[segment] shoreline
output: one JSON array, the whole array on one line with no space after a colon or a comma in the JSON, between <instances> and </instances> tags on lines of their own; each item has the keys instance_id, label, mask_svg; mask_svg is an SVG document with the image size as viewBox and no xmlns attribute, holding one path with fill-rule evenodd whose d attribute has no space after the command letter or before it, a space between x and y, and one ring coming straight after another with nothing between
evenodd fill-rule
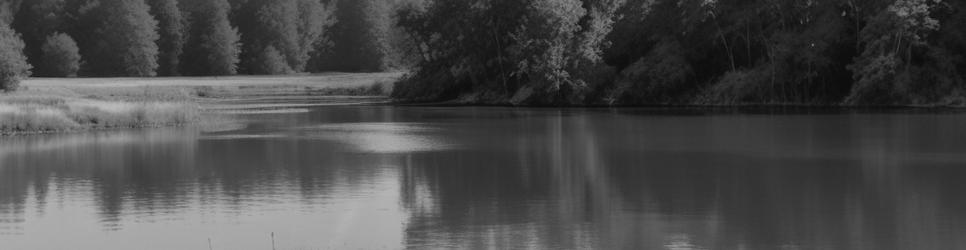
<instances>
[{"instance_id":1,"label":"shoreline","mask_svg":"<svg viewBox=\"0 0 966 250\"><path fill-rule=\"evenodd\" d=\"M394 81L402 76L400 72L384 73L334 73L273 76L116 78L35 78L24 80L20 91L9 93L0 93L0 136L33 135L107 130L172 127L211 122L230 115L261 113L293 108L329 105L347 105L371 103L386 103Z\"/></svg>"},{"instance_id":2,"label":"shoreline","mask_svg":"<svg viewBox=\"0 0 966 250\"><path fill-rule=\"evenodd\" d=\"M793 103L785 104L754 103L738 104L635 104L617 105L597 104L575 105L517 105L506 103L472 102L445 101L429 102L394 101L390 104L402 106L420 106L443 107L508 107L531 108L819 108L842 109L966 109L966 105L949 105L945 104L927 105L856 105L834 104L797 104Z\"/></svg>"},{"instance_id":3,"label":"shoreline","mask_svg":"<svg viewBox=\"0 0 966 250\"><path fill-rule=\"evenodd\" d=\"M964 111L966 106L960 105L853 105L831 104L783 104L757 103L717 105L703 104L608 105L602 104L576 105L514 105L508 102L471 102L464 99L438 102L417 102L391 99L390 95L395 81L402 77L403 73L335 73L270 76L117 78L34 78L23 81L24 90L0 95L0 136L36 135L126 129L177 127L209 122L228 116L260 114L306 112L313 107L343 105L385 105L419 107L476 107L624 109L762 110L793 109L808 110L873 111L918 110L927 111ZM57 113L55 121L63 124L52 124L41 116ZM20 118L20 125L10 125L17 122L10 117Z\"/></svg>"}]
</instances>

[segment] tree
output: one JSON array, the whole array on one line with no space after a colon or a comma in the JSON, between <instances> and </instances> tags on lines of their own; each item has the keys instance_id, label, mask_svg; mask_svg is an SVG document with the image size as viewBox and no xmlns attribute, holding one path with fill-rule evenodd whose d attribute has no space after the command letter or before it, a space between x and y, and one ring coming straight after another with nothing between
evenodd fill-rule
<instances>
[{"instance_id":1,"label":"tree","mask_svg":"<svg viewBox=\"0 0 966 250\"><path fill-rule=\"evenodd\" d=\"M292 73L292 69L287 64L285 56L271 45L270 45L262 51L252 62L253 64L250 66L252 71L261 74L267 74L271 75Z\"/></svg>"},{"instance_id":2,"label":"tree","mask_svg":"<svg viewBox=\"0 0 966 250\"><path fill-rule=\"evenodd\" d=\"M330 29L336 22L334 13L335 7L329 4L323 4L317 0L298 0L299 19L297 27L299 36L298 43L298 52L295 58L289 60L294 62L291 68L301 71L305 70L307 64L311 57L318 49L327 46L328 36Z\"/></svg>"},{"instance_id":3,"label":"tree","mask_svg":"<svg viewBox=\"0 0 966 250\"><path fill-rule=\"evenodd\" d=\"M332 28L332 36L333 48L323 55L323 61L319 67L328 70L351 71L383 71L388 69L392 66L390 61L391 55L389 40L390 30L392 24L391 11L393 6L391 1L379 0L335 0L336 4L335 14L338 21Z\"/></svg>"},{"instance_id":4,"label":"tree","mask_svg":"<svg viewBox=\"0 0 966 250\"><path fill-rule=\"evenodd\" d=\"M182 72L191 75L231 75L237 73L237 65L239 61L240 48L238 31L231 26L228 17L230 6L226 0L188 0L181 3L189 14L190 32L189 37L185 46L185 51L182 62Z\"/></svg>"},{"instance_id":5,"label":"tree","mask_svg":"<svg viewBox=\"0 0 966 250\"><path fill-rule=\"evenodd\" d=\"M946 90L963 79L955 74L956 70L944 52L942 47L935 46L933 37L941 27L941 21L935 17L944 5L941 0L898 0L891 4L871 19L861 32L860 41L864 48L861 54L850 67L856 80L851 93L846 102L853 104L869 103L874 104L927 103L938 99L937 93L925 93Z\"/></svg>"},{"instance_id":6,"label":"tree","mask_svg":"<svg viewBox=\"0 0 966 250\"><path fill-rule=\"evenodd\" d=\"M316 48L323 38L322 34L333 21L331 9L317 0L252 0L243 2L235 15L235 20L239 25L242 36L243 51L242 56L243 71L258 74L270 74L263 69L276 68L288 68L274 73L283 73L300 71L304 70L310 55ZM268 47L273 47L285 60L279 61L284 64L267 67L261 59L269 53Z\"/></svg>"},{"instance_id":7,"label":"tree","mask_svg":"<svg viewBox=\"0 0 966 250\"><path fill-rule=\"evenodd\" d=\"M21 6L12 25L15 30L22 34L26 47L26 53L29 62L33 65L40 65L44 63L39 60L41 56L41 46L50 35L64 28L64 20L67 12L65 10L65 0L32 0L30 1L25 1Z\"/></svg>"},{"instance_id":8,"label":"tree","mask_svg":"<svg viewBox=\"0 0 966 250\"><path fill-rule=\"evenodd\" d=\"M55 33L47 38L45 42L41 48L42 54L40 61L43 62L38 70L39 75L57 77L72 77L76 76L80 66L81 57L76 43L69 35L61 33Z\"/></svg>"},{"instance_id":9,"label":"tree","mask_svg":"<svg viewBox=\"0 0 966 250\"><path fill-rule=\"evenodd\" d=\"M13 91L18 88L20 80L30 75L31 66L27 61L22 51L24 50L24 44L19 35L14 32L7 24L0 22L0 90L5 91Z\"/></svg>"},{"instance_id":10,"label":"tree","mask_svg":"<svg viewBox=\"0 0 966 250\"><path fill-rule=\"evenodd\" d=\"M567 104L582 103L590 91L590 82L608 78L614 72L602 62L603 49L607 47L605 40L617 18L616 11L624 5L624 1L572 0L559 1L539 0L519 1L504 0L500 1L468 1L464 3L453 3L442 1L431 2L424 10L403 10L399 24L411 33L419 46L427 48L422 50L424 59L417 67L417 72L395 88L397 97L411 96L420 88L441 89L454 89L448 95L460 95L476 92L475 97L498 102L552 104Z\"/></svg>"},{"instance_id":11,"label":"tree","mask_svg":"<svg viewBox=\"0 0 966 250\"><path fill-rule=\"evenodd\" d=\"M150 0L151 9L151 13L158 21L160 38L156 41L159 49L158 63L159 65L158 71L159 75L168 76L175 76L179 75L180 59L186 39L186 19L179 8L177 0Z\"/></svg>"},{"instance_id":12,"label":"tree","mask_svg":"<svg viewBox=\"0 0 966 250\"><path fill-rule=\"evenodd\" d=\"M517 46L512 53L519 57L517 64L517 73L527 75L533 87L539 92L547 92L551 99L557 99L561 98L572 99L574 96L556 96L558 92L570 92L563 95L571 94L584 87L584 83L574 78L568 69L570 61L573 57L572 43L580 30L579 20L586 14L586 10L581 7L582 3L578 0L533 0L527 8L527 13L521 27L514 36ZM520 101L528 96L517 96ZM549 100L552 102L565 100Z\"/></svg>"},{"instance_id":13,"label":"tree","mask_svg":"<svg viewBox=\"0 0 966 250\"><path fill-rule=\"evenodd\" d=\"M518 60L517 53L511 53L516 46L514 37L529 3L525 1L495 1L490 4L483 4L484 1L430 1L423 5L411 5L399 11L399 26L407 32L418 50L419 61L413 73L394 86L392 95L400 99L420 101L435 101L456 98L464 95L479 94L487 99L502 99L511 95L527 81L522 74L515 74Z\"/></svg>"},{"instance_id":14,"label":"tree","mask_svg":"<svg viewBox=\"0 0 966 250\"><path fill-rule=\"evenodd\" d=\"M156 43L159 37L157 30L157 22L149 13L149 6L142 0L101 0L99 7L102 11L103 15L95 32L96 38L92 45L91 49L85 56L91 74L109 76L155 76L158 65L158 47Z\"/></svg>"},{"instance_id":15,"label":"tree","mask_svg":"<svg viewBox=\"0 0 966 250\"><path fill-rule=\"evenodd\" d=\"M255 74L288 73L293 71L287 59L291 56L295 56L298 50L298 33L297 26L298 14L296 0L249 0L241 9L237 17L241 34L243 49L241 54L243 71ZM287 60L275 61L261 61L268 55L274 54L280 55ZM262 70L281 69L281 72L267 72ZM265 65L269 63L281 63L278 65ZM270 52L269 47L274 48Z\"/></svg>"},{"instance_id":16,"label":"tree","mask_svg":"<svg viewBox=\"0 0 966 250\"><path fill-rule=\"evenodd\" d=\"M12 23L15 16L24 0L0 0L0 21L4 22L4 23L8 24Z\"/></svg>"}]
</instances>

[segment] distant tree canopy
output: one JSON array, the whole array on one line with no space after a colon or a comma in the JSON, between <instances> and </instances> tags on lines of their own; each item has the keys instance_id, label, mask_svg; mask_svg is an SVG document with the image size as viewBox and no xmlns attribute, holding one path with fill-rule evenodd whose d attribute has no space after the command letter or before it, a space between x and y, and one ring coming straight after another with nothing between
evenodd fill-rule
<instances>
[{"instance_id":1,"label":"distant tree canopy","mask_svg":"<svg viewBox=\"0 0 966 250\"><path fill-rule=\"evenodd\" d=\"M32 67L27 61L26 57L22 52L25 48L24 44L19 35L4 22L0 22L0 91L12 91L18 88L20 80L30 75L30 70Z\"/></svg>"},{"instance_id":2,"label":"distant tree canopy","mask_svg":"<svg viewBox=\"0 0 966 250\"><path fill-rule=\"evenodd\" d=\"M393 97L414 101L457 100L480 103L554 105L742 104L747 103L885 105L928 104L966 104L966 7L966 1L927 0L459 0L0 0L0 23L13 26L7 48L16 48L22 33L24 51L10 51L11 55L26 54L26 65L35 65L41 75L69 75L80 61L78 75L93 76L276 74L327 71L381 71L409 68L413 71L394 87ZM74 57L70 40L75 41L80 58ZM24 67L11 67L23 77Z\"/></svg>"},{"instance_id":3,"label":"distant tree canopy","mask_svg":"<svg viewBox=\"0 0 966 250\"><path fill-rule=\"evenodd\" d=\"M370 0L358 1L336 0L30 0L0 0L0 21L7 21L25 40L27 61L38 66L40 75L62 75L47 72L47 65L60 65L62 61L48 62L44 60L59 60L44 54L42 48L50 36L62 33L75 42L81 57L78 74L85 76L149 76L257 74L282 74L306 71L338 70L347 71L376 71L402 67L407 57L394 52L396 44L410 45L401 29L394 29L394 10L402 3L420 0ZM347 19L337 37L333 31L338 17Z\"/></svg>"},{"instance_id":4,"label":"distant tree canopy","mask_svg":"<svg viewBox=\"0 0 966 250\"><path fill-rule=\"evenodd\" d=\"M605 43L602 37L609 33L619 7L624 5L624 1L596 0L533 0L527 1L509 0L477 1L432 1L423 6L417 6L402 10L400 24L410 32L421 50L422 61L417 71L393 93L400 98L428 100L454 98L467 93L474 93L470 98L503 99L516 103L532 102L547 103L581 103L591 86L599 83L599 73L610 70L600 62Z\"/></svg>"},{"instance_id":5,"label":"distant tree canopy","mask_svg":"<svg viewBox=\"0 0 966 250\"><path fill-rule=\"evenodd\" d=\"M389 34L389 27L392 23L390 11L392 7L389 0L334 0L336 4L336 15L338 22L332 28L332 47L325 56L332 59L322 62L320 67L328 70L351 71L381 71L389 68L389 44L387 38Z\"/></svg>"},{"instance_id":6,"label":"distant tree canopy","mask_svg":"<svg viewBox=\"0 0 966 250\"><path fill-rule=\"evenodd\" d=\"M24 0L0 0L0 21L4 22L4 23L8 24L12 23L20 7Z\"/></svg>"},{"instance_id":7,"label":"distant tree canopy","mask_svg":"<svg viewBox=\"0 0 966 250\"><path fill-rule=\"evenodd\" d=\"M188 75L231 75L237 73L240 51L239 35L237 29L232 26L229 19L230 6L226 0L182 0L181 3L189 23L188 38L184 48L184 54L181 61L182 73Z\"/></svg>"},{"instance_id":8,"label":"distant tree canopy","mask_svg":"<svg viewBox=\"0 0 966 250\"><path fill-rule=\"evenodd\" d=\"M15 30L22 34L26 47L26 54L31 64L39 65L44 63L40 61L41 55L41 46L49 36L56 32L61 31L64 25L65 7L65 0L30 0L21 4L12 25Z\"/></svg>"},{"instance_id":9,"label":"distant tree canopy","mask_svg":"<svg viewBox=\"0 0 966 250\"><path fill-rule=\"evenodd\" d=\"M74 40L82 57L79 74L86 76L126 76L227 75L239 73L280 74L314 70L306 67L310 59L319 60L321 49L332 47L327 34L330 26L335 23L334 4L327 0L126 0L0 0L0 21L7 21L22 35L26 43L25 53L30 63L41 67L39 72L46 76L46 66L62 62L48 62L41 48L52 34L63 33ZM262 61L265 58L278 58L283 60ZM266 64L280 62L277 66Z\"/></svg>"},{"instance_id":10,"label":"distant tree canopy","mask_svg":"<svg viewBox=\"0 0 966 250\"><path fill-rule=\"evenodd\" d=\"M68 35L61 33L54 33L48 37L41 48L41 63L37 70L37 75L53 77L72 77L76 76L80 68L80 63L81 57L76 42Z\"/></svg>"},{"instance_id":11,"label":"distant tree canopy","mask_svg":"<svg viewBox=\"0 0 966 250\"><path fill-rule=\"evenodd\" d=\"M422 59L412 74L395 88L394 97L412 100L436 100L459 99L472 102L531 104L736 104L740 103L865 104L924 104L966 102L963 71L966 67L964 60L966 5L961 1L933 0L818 0L808 1L786 0L721 1L693 0L481 0L456 1L433 0L400 11L400 25L414 38Z\"/></svg>"},{"instance_id":12,"label":"distant tree canopy","mask_svg":"<svg viewBox=\"0 0 966 250\"><path fill-rule=\"evenodd\" d=\"M335 18L337 22L332 26L328 35L328 39L319 44L318 52L311 60L310 71L363 71L370 72L409 68L413 63L413 58L418 57L412 40L408 33L397 25L398 21L397 13L399 9L422 5L424 0L332 0L335 7Z\"/></svg>"},{"instance_id":13,"label":"distant tree canopy","mask_svg":"<svg viewBox=\"0 0 966 250\"><path fill-rule=\"evenodd\" d=\"M158 64L159 64L158 75L167 76L175 76L180 75L180 61L186 41L187 21L178 5L177 0L147 0L151 7L151 14L158 20L158 26L159 38L156 42L159 49Z\"/></svg>"},{"instance_id":14,"label":"distant tree canopy","mask_svg":"<svg viewBox=\"0 0 966 250\"><path fill-rule=\"evenodd\" d=\"M268 74L289 73L304 70L311 53L324 38L322 34L333 22L331 8L317 0L249 0L240 7L234 17L241 28L243 48L242 59L244 72L256 74ZM274 58L276 53L285 60L264 61L265 57Z\"/></svg>"},{"instance_id":15,"label":"distant tree canopy","mask_svg":"<svg viewBox=\"0 0 966 250\"><path fill-rule=\"evenodd\" d=\"M142 0L100 0L98 5L100 15L96 18L100 23L94 31L96 38L89 45L84 56L88 63L88 69L92 74L110 76L155 76L158 65L157 59L159 52L156 42L159 37L157 32L158 22L149 14L149 6Z\"/></svg>"}]
</instances>

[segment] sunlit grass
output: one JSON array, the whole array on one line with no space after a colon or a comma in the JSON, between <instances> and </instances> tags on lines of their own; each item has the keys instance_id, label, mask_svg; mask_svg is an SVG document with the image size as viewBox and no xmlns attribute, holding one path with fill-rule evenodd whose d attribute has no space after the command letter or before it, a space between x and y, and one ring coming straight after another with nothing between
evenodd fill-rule
<instances>
[{"instance_id":1,"label":"sunlit grass","mask_svg":"<svg viewBox=\"0 0 966 250\"><path fill-rule=\"evenodd\" d=\"M171 126L193 123L223 123L225 115L306 112L307 108L300 105L318 106L333 103L350 103L370 101L375 98L361 99L351 97L378 97L387 95L392 89L392 82L402 73L384 73L360 74L331 73L312 75L205 77L119 78L31 78L21 83L21 89L13 93L0 93L0 134L39 133L99 129Z\"/></svg>"},{"instance_id":2,"label":"sunlit grass","mask_svg":"<svg viewBox=\"0 0 966 250\"><path fill-rule=\"evenodd\" d=\"M186 101L176 102L154 101L146 101L140 102L90 99L64 96L30 95L5 95L0 97L0 133L6 134L51 132L94 129L148 127L179 125L194 122L200 119L200 107L196 104Z\"/></svg>"}]
</instances>

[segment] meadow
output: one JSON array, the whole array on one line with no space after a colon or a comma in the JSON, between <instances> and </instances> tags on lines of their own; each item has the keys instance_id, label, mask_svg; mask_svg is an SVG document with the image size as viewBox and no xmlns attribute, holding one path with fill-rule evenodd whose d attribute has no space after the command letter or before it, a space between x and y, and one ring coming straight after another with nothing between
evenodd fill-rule
<instances>
[{"instance_id":1,"label":"meadow","mask_svg":"<svg viewBox=\"0 0 966 250\"><path fill-rule=\"evenodd\" d=\"M400 77L401 73L330 73L277 76L186 77L146 78L36 78L24 80L20 91L0 94L0 135L45 133L99 129L175 126L202 122L227 114L277 112L291 111L293 107L303 108L312 106L385 101L394 80Z\"/></svg>"}]
</instances>

